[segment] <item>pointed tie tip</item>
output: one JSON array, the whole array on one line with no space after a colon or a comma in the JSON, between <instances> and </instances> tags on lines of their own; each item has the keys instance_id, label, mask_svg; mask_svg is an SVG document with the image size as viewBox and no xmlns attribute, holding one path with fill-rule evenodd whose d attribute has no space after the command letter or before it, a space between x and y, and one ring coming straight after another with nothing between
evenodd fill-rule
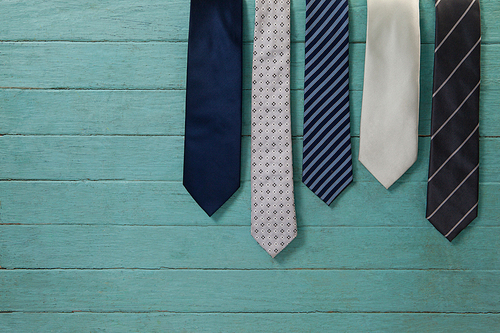
<instances>
[{"instance_id":1,"label":"pointed tie tip","mask_svg":"<svg viewBox=\"0 0 500 333\"><path fill-rule=\"evenodd\" d=\"M372 175L384 188L388 190L404 173L404 172L396 178L395 178L394 174L392 174L382 175L375 171L371 171L376 168L372 168L366 165L370 163L366 163L360 155L358 159Z\"/></svg>"},{"instance_id":2,"label":"pointed tie tip","mask_svg":"<svg viewBox=\"0 0 500 333\"><path fill-rule=\"evenodd\" d=\"M231 197L234 192L231 195L217 198L218 203L214 203L215 199L209 195L205 195L195 190L191 190L189 185L184 182L184 187L195 201L198 205L206 214L210 217L217 211L221 208L224 203Z\"/></svg>"},{"instance_id":3,"label":"pointed tie tip","mask_svg":"<svg viewBox=\"0 0 500 333\"><path fill-rule=\"evenodd\" d=\"M252 236L256 241L261 248L274 259L278 254L280 254L296 237L297 233L295 230L295 233L290 237L292 238L284 240L280 243L276 242L273 242L275 243L269 242L269 239L265 240L263 240L255 234L252 231Z\"/></svg>"}]
</instances>

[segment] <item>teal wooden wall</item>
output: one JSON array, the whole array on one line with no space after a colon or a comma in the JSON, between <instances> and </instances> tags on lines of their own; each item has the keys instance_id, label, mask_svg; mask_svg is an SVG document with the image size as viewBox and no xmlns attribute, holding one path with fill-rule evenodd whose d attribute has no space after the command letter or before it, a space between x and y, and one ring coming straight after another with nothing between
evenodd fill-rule
<instances>
[{"instance_id":1,"label":"teal wooden wall","mask_svg":"<svg viewBox=\"0 0 500 333\"><path fill-rule=\"evenodd\" d=\"M434 0L421 0L422 61L421 72L420 144L418 161L388 192L354 159L354 183L328 208L300 183L305 0L292 0L293 46L292 89L296 195L299 237L273 261L250 236L249 156L250 88L253 11L253 0L244 0L244 119L242 187L211 219L197 206L182 186L183 127L189 0L45 0L3 0L0 5L0 332L487 332L496 332L500 326L500 154L500 1L482 0L481 174L479 217L451 244L425 220L426 177L428 161L434 27ZM353 153L357 157L365 46L366 0L350 0L351 82Z\"/></svg>"}]
</instances>

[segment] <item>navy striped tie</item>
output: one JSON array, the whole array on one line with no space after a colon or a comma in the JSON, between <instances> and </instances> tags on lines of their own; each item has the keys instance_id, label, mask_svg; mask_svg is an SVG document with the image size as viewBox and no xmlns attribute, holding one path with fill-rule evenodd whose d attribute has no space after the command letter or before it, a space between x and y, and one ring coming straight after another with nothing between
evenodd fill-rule
<instances>
[{"instance_id":1,"label":"navy striped tie","mask_svg":"<svg viewBox=\"0 0 500 333\"><path fill-rule=\"evenodd\" d=\"M304 124L303 170L303 182L308 187L326 203L330 204L337 196L353 180L350 133L349 88L349 61L348 0L307 0L305 49Z\"/></svg>"},{"instance_id":2,"label":"navy striped tie","mask_svg":"<svg viewBox=\"0 0 500 333\"><path fill-rule=\"evenodd\" d=\"M436 33L434 63L434 88L432 110L432 123L427 205L427 219L451 242L462 230L474 220L478 213L479 161L479 111L480 89L480 52L481 40L480 9L479 0L436 0Z\"/></svg>"}]
</instances>

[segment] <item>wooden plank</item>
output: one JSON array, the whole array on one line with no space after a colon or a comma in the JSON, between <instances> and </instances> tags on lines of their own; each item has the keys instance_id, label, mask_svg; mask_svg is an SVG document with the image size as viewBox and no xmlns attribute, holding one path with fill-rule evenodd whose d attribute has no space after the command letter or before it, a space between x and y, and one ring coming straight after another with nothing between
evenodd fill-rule
<instances>
[{"instance_id":1,"label":"wooden plank","mask_svg":"<svg viewBox=\"0 0 500 333\"><path fill-rule=\"evenodd\" d=\"M3 87L69 88L114 89L179 89L185 87L185 73L187 49L187 43L78 43L56 42L51 43L42 42L38 43L0 43L0 63L4 64L0 76Z\"/></svg>"},{"instance_id":2,"label":"wooden plank","mask_svg":"<svg viewBox=\"0 0 500 333\"><path fill-rule=\"evenodd\" d=\"M0 276L0 311L50 312L75 311L107 312L112 311L134 312L148 310L174 312L304 312L308 311L359 312L500 312L500 271L492 271L352 270L191 270L134 270L113 269L109 270L4 270Z\"/></svg>"},{"instance_id":3,"label":"wooden plank","mask_svg":"<svg viewBox=\"0 0 500 333\"><path fill-rule=\"evenodd\" d=\"M0 224L67 224L101 225L216 226L250 226L250 182L243 182L239 190L210 219L190 196L180 182L123 182L119 181L107 182L3 181L0 185ZM298 223L300 228L307 226L318 226L391 227L395 226L410 227L430 227L429 222L425 218L426 196L426 183L404 183L388 191L378 183L354 182L335 200L330 207L326 205L301 183L297 181L295 185L295 193ZM497 226L500 219L500 184L480 183L479 216L472 224L480 227Z\"/></svg>"},{"instance_id":4,"label":"wooden plank","mask_svg":"<svg viewBox=\"0 0 500 333\"><path fill-rule=\"evenodd\" d=\"M403 269L500 270L500 258L497 250L500 245L500 228L469 227L453 243L449 242L429 224L420 228L382 227L301 227L296 239L273 261L250 235L250 224L243 226L184 227L180 226L68 226L52 225L24 226L14 225L0 226L2 265L4 269L66 268L89 269L119 268L136 269L264 269L374 269L397 270Z\"/></svg>"},{"instance_id":5,"label":"wooden plank","mask_svg":"<svg viewBox=\"0 0 500 333\"><path fill-rule=\"evenodd\" d=\"M24 134L89 135L101 134L106 135L184 135L185 90L160 90L154 91L136 90L132 91L122 90L34 90L2 89L0 93L0 100L2 104L0 108L0 134Z\"/></svg>"},{"instance_id":6,"label":"wooden plank","mask_svg":"<svg viewBox=\"0 0 500 333\"><path fill-rule=\"evenodd\" d=\"M9 41L28 40L111 41L187 41L189 14L189 0L163 1L159 0L139 1L122 1L118 3L107 0L67 1L63 2L52 0L41 2L33 0L10 1L3 4L0 18L4 26L0 34L0 39ZM482 14L483 41L487 43L500 43L500 29L498 17L500 13L500 4L493 0L483 0L481 4ZM366 38L366 2L361 0L350 0L350 42L364 42ZM420 17L421 39L423 43L432 43L434 39L434 2L422 1L420 5ZM304 41L305 11L305 0L295 0L291 2L292 24L292 41ZM254 0L244 0L244 41L251 41L253 36Z\"/></svg>"},{"instance_id":7,"label":"wooden plank","mask_svg":"<svg viewBox=\"0 0 500 333\"><path fill-rule=\"evenodd\" d=\"M165 43L160 42L140 43L101 43L47 42L13 43L4 42L0 44L0 63L4 64L0 73L2 87L87 89L183 89L185 85L187 42ZM350 90L362 91L365 44L352 44L350 50ZM303 89L304 69L304 43L293 43L292 48L291 81L292 89ZM421 90L425 97L432 89L433 45L426 44L422 46L421 67ZM494 69L498 67L497 59L500 58L500 44L482 45L482 67ZM244 44L243 86L246 90L251 88L251 66L252 44ZM488 70L482 72L482 87L487 89L498 88L500 84L500 71Z\"/></svg>"},{"instance_id":8,"label":"wooden plank","mask_svg":"<svg viewBox=\"0 0 500 333\"><path fill-rule=\"evenodd\" d=\"M0 89L0 99L2 103L0 110L0 134L45 135L180 135L184 135L184 126L185 90L160 90L156 91L142 90L137 91L117 90L106 91L100 90L34 90ZM500 95L500 89L482 89L480 107L480 131L482 136L496 136L500 131L500 113L491 111L496 109ZM302 135L303 117L303 90L293 90L291 94L292 100L292 135ZM429 135L430 131L431 98L429 90L421 93L419 131L420 135ZM350 101L351 105L351 135L359 137L359 124L362 95L362 91L351 91ZM243 95L243 135L250 135L250 90L244 90Z\"/></svg>"},{"instance_id":9,"label":"wooden plank","mask_svg":"<svg viewBox=\"0 0 500 333\"><path fill-rule=\"evenodd\" d=\"M178 181L182 179L183 148L183 137L172 136L16 136L5 135L0 138L0 179L37 180L149 180ZM481 182L500 182L500 169L496 167L498 163L497 153L500 148L500 140L496 138L482 138L480 142L481 155L480 160ZM421 182L426 180L428 175L429 137L422 137L419 141L419 153L417 162L398 180L398 184L409 182ZM359 138L353 137L352 141L353 149L353 169L355 180L363 182L376 182L375 178L357 161ZM294 176L297 181L301 176L302 138L295 138L293 142ZM250 138L245 136L242 141L242 180L249 180Z\"/></svg>"},{"instance_id":10,"label":"wooden plank","mask_svg":"<svg viewBox=\"0 0 500 333\"><path fill-rule=\"evenodd\" d=\"M400 313L242 313L235 314L223 313L204 314L200 313L42 313L5 313L0 315L0 330L5 333L32 332L58 332L62 331L81 332L179 332L246 332L250 333L267 332L287 332L292 333L315 332L338 332L363 333L367 332L380 333L397 332L420 333L448 332L465 333L486 333L495 332L500 325L500 314L460 314Z\"/></svg>"}]
</instances>

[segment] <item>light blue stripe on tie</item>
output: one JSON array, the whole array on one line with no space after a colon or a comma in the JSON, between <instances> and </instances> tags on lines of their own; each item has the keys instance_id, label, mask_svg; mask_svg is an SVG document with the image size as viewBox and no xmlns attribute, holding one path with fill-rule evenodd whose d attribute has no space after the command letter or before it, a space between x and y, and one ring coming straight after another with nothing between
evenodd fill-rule
<instances>
[{"instance_id":1,"label":"light blue stripe on tie","mask_svg":"<svg viewBox=\"0 0 500 333\"><path fill-rule=\"evenodd\" d=\"M350 138L349 136L345 136L342 141L337 143L335 149L331 152L329 156L325 157L322 163L316 167L314 171L304 180L305 183L309 183L311 179L326 163L330 163L330 161L338 152L338 151ZM323 178L324 178L325 174L327 171L329 172L335 163L331 163L332 167L326 169L324 173L316 177L318 181ZM342 153L343 154L340 154L338 159L344 155L345 155L345 152L350 151L351 147L350 144L349 144ZM311 163L308 165L312 167L315 164L311 162ZM317 184L316 183L312 183L314 184L310 186L313 187ZM303 174L307 173L307 169Z\"/></svg>"},{"instance_id":2,"label":"light blue stripe on tie","mask_svg":"<svg viewBox=\"0 0 500 333\"><path fill-rule=\"evenodd\" d=\"M337 26L339 21L343 19L346 16L347 12L347 7L343 12L341 16L339 16L335 22L333 24L323 35L320 40L316 42L314 47L306 52L306 57L309 57L312 52L316 49L316 47L320 45L333 29ZM310 37L308 35L308 40L311 41L318 33L319 35L320 30L318 29L314 35ZM310 45L308 44L306 42L306 45Z\"/></svg>"},{"instance_id":3,"label":"light blue stripe on tie","mask_svg":"<svg viewBox=\"0 0 500 333\"><path fill-rule=\"evenodd\" d=\"M331 148L334 143L338 141L341 136L347 131L349 130L349 126L346 126L332 139L325 149L322 150L320 154L317 155L315 159L308 163L306 164L310 166L311 166L315 165L317 160L326 152L327 152L329 148ZM306 156L305 155L303 161L307 162L314 152L318 150L321 144L317 144ZM308 169L306 166L305 170L307 171ZM327 138L326 136L325 141ZM306 165L305 163L303 164Z\"/></svg>"},{"instance_id":4,"label":"light blue stripe on tie","mask_svg":"<svg viewBox=\"0 0 500 333\"><path fill-rule=\"evenodd\" d=\"M326 68L320 73L319 73L317 77L311 80L307 80L307 90L304 91L309 93L308 96L304 102L306 103L314 96L310 95L316 92L316 91L321 89L327 82L326 81L333 77L348 61L348 57L344 57L344 59L338 66L324 81L320 86L316 87L315 91L311 92L309 92L309 88L314 86L316 82L322 78L327 72L337 61L343 55L348 51L348 45L346 45L346 46L340 53L340 54L331 61L327 68Z\"/></svg>"},{"instance_id":5,"label":"light blue stripe on tie","mask_svg":"<svg viewBox=\"0 0 500 333\"><path fill-rule=\"evenodd\" d=\"M307 24L305 45L304 109L303 164L302 180L312 191L328 204L352 181L352 157L350 139L349 86L349 33L348 0L307 0L306 20Z\"/></svg>"}]
</instances>

